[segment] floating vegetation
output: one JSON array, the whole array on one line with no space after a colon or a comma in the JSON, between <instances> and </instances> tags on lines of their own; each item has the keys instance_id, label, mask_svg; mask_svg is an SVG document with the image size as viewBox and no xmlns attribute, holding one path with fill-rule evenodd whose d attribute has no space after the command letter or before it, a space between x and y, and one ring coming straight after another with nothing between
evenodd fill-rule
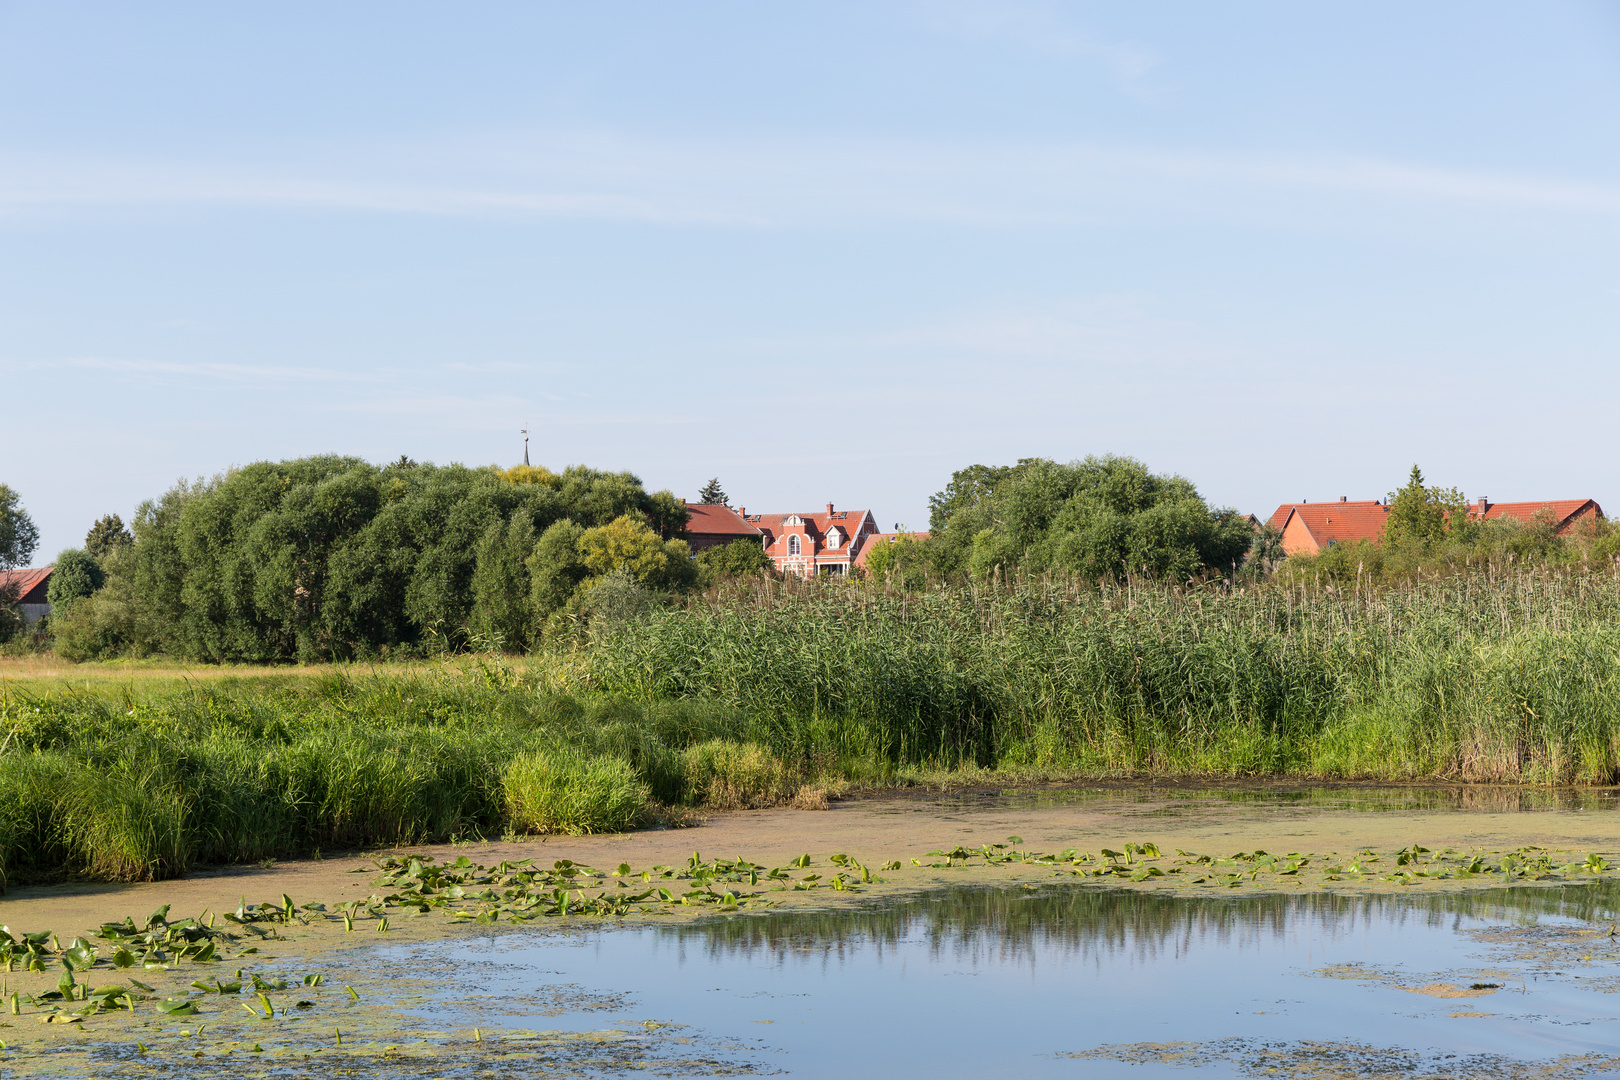
<instances>
[{"instance_id":1,"label":"floating vegetation","mask_svg":"<svg viewBox=\"0 0 1620 1080\"><path fill-rule=\"evenodd\" d=\"M1538 1061L1527 1061L1492 1053L1458 1054L1338 1041L1303 1040L1278 1043L1253 1039L1224 1039L1205 1042L1147 1042L1104 1046L1088 1051L1058 1055L1071 1058L1193 1068L1223 1063L1238 1069L1239 1075L1261 1077L1293 1077L1302 1080L1423 1080L1430 1078L1462 1078L1466 1080L1550 1080L1612 1074L1620 1065L1620 1057L1598 1054L1569 1054ZM1490 1014L1459 1013L1455 1016L1477 1016Z\"/></svg>"},{"instance_id":2,"label":"floating vegetation","mask_svg":"<svg viewBox=\"0 0 1620 1080\"><path fill-rule=\"evenodd\" d=\"M1348 856L1293 852L1275 855L1264 850L1240 851L1229 856L1201 855L1178 849L1174 857L1166 857L1154 843L1125 843L1122 850L1103 848L1093 855L1072 848L1053 853L1017 849L1020 839L1012 836L1004 843L936 850L911 860L912 866L933 869L965 869L969 867L1050 866L1058 873L1084 878L1102 878L1118 883L1151 883L1211 888L1329 886L1347 882L1358 888L1379 885L1408 886L1440 882L1496 885L1540 882L1587 885L1614 875L1615 868L1599 853L1554 851L1530 845L1503 852L1462 852L1455 849L1434 850L1417 844L1382 854L1364 848Z\"/></svg>"}]
</instances>

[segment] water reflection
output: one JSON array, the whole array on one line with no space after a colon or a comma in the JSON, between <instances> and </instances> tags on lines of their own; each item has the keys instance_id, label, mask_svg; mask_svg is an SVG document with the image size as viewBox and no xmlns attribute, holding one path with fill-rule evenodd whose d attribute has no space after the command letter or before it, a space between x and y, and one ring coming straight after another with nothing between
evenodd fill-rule
<instances>
[{"instance_id":1,"label":"water reflection","mask_svg":"<svg viewBox=\"0 0 1620 1080\"><path fill-rule=\"evenodd\" d=\"M1009 788L987 791L913 795L894 800L889 808L899 813L909 808L929 810L1037 809L1091 804L1112 806L1140 804L1152 815L1178 816L1232 806L1396 813L1595 811L1620 810L1620 789L1585 787L1544 788L1471 784L1394 786L1259 784L1248 782L1240 784L1153 785L1123 782L1048 788Z\"/></svg>"},{"instance_id":2,"label":"water reflection","mask_svg":"<svg viewBox=\"0 0 1620 1080\"><path fill-rule=\"evenodd\" d=\"M741 952L789 957L810 948L846 953L891 949L902 942L924 944L932 951L951 950L962 956L980 949L1009 961L1031 954L1085 957L1131 950L1139 959L1152 959L1167 951L1176 955L1196 942L1211 947L1240 948L1266 937L1281 937L1304 930L1349 934L1374 928L1386 930L1412 926L1458 930L1463 920L1520 924L1545 918L1597 923L1620 917L1620 880L1559 888L1507 888L1446 893L1259 895L1191 899L1118 889L1053 886L1037 890L1013 890L997 887L957 887L845 911L793 912L718 919L662 929L658 936L703 950L716 959Z\"/></svg>"},{"instance_id":3,"label":"water reflection","mask_svg":"<svg viewBox=\"0 0 1620 1080\"><path fill-rule=\"evenodd\" d=\"M479 985L502 1002L555 1000L558 985L623 1002L611 1013L549 1009L528 1021L508 1006L500 1022L570 1030L677 1023L721 1070L815 1074L849 1067L849 1049L859 1046L863 1072L938 1076L1146 1076L1171 1066L1138 1048L1147 1044L1184 1043L1174 1067L1198 1066L1201 1075L1247 1076L1253 1061L1315 1060L1351 1045L1425 1069L1458 1054L1493 1075L1518 1076L1519 1062L1533 1062L1541 1077L1603 1074L1620 1054L1620 996L1602 993L1617 971L1608 925L1620 914L1620 882L1594 885L1459 892L1182 897L1069 884L1038 888L960 887L837 911L791 911L565 934L520 931L431 947L433 959L476 974ZM475 1023L464 998L448 997L426 1011L456 1023Z\"/></svg>"}]
</instances>

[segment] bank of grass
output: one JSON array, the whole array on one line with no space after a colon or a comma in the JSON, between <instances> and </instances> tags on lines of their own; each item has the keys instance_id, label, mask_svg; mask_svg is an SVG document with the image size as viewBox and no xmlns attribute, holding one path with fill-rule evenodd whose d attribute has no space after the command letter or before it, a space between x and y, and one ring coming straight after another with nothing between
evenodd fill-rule
<instances>
[{"instance_id":1,"label":"bank of grass","mask_svg":"<svg viewBox=\"0 0 1620 1080\"><path fill-rule=\"evenodd\" d=\"M1544 784L1608 784L1620 779L1620 575L1608 571L1459 575L1391 590L1298 584L1241 590L1102 587L1049 578L909 594L870 588L762 586L624 626L593 644L577 680L594 691L653 699L711 699L744 711L776 756L854 779L888 767L1045 768L1083 773L1310 777L1396 781L1435 779Z\"/></svg>"},{"instance_id":2,"label":"bank of grass","mask_svg":"<svg viewBox=\"0 0 1620 1080\"><path fill-rule=\"evenodd\" d=\"M359 669L194 682L10 686L0 692L0 872L12 883L72 874L110 880L144 880L173 876L196 864L252 862L381 844L439 841L532 832L584 833L629 829L668 806L702 805L709 791L725 796L708 805L759 805L791 798L796 787L769 787L770 800L745 801L727 793L760 790L760 774L797 775L797 769L773 760L741 712L712 702L643 702L568 695L546 688L544 677L497 662L417 673L371 672ZM741 747L737 755L716 754L715 746Z\"/></svg>"},{"instance_id":3,"label":"bank of grass","mask_svg":"<svg viewBox=\"0 0 1620 1080\"><path fill-rule=\"evenodd\" d=\"M768 586L627 622L571 650L522 660L481 657L402 668L335 668L207 679L14 680L0 685L0 871L13 882L70 873L122 881L169 876L197 863L246 862L373 845L524 833L623 830L671 808L824 805L825 792L917 780L1090 776L1289 777L1374 781L1448 780L1519 784L1611 784L1620 778L1620 578L1612 573L1540 573L1456 578L1393 590L1269 586L1247 591L1102 588L1041 578L982 588L894 594L878 587Z\"/></svg>"}]
</instances>

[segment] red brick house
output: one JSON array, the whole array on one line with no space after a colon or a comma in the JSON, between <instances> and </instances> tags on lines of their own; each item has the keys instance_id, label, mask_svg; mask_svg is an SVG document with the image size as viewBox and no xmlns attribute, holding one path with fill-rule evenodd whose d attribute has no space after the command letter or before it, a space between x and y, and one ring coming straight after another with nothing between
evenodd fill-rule
<instances>
[{"instance_id":1,"label":"red brick house","mask_svg":"<svg viewBox=\"0 0 1620 1080\"><path fill-rule=\"evenodd\" d=\"M1350 501L1342 497L1336 502L1284 504L1275 511L1267 524L1281 533L1281 544L1287 555L1314 554L1333 544L1382 539L1388 507L1380 501ZM1484 519L1515 518L1530 523L1545 511L1556 524L1556 533L1561 534L1582 522L1602 520L1604 515L1599 505L1592 499L1558 500L1538 502L1492 503L1484 497L1469 506L1469 516Z\"/></svg>"},{"instance_id":2,"label":"red brick house","mask_svg":"<svg viewBox=\"0 0 1620 1080\"><path fill-rule=\"evenodd\" d=\"M748 523L762 533L765 549L780 571L806 577L822 574L847 575L863 546L879 531L869 510L835 511L833 503L827 503L824 513L782 513L747 515L745 509L741 511Z\"/></svg>"},{"instance_id":3,"label":"red brick house","mask_svg":"<svg viewBox=\"0 0 1620 1080\"><path fill-rule=\"evenodd\" d=\"M687 502L688 520L686 529L688 543L693 554L741 539L750 539L756 542L764 542L761 531L749 523L740 512L723 505Z\"/></svg>"}]
</instances>

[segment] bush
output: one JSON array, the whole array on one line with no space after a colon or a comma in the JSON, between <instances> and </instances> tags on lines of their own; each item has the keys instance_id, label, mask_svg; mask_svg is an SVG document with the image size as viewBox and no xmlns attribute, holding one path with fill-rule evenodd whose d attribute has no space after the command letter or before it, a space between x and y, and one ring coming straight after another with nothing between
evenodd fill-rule
<instances>
[{"instance_id":1,"label":"bush","mask_svg":"<svg viewBox=\"0 0 1620 1080\"><path fill-rule=\"evenodd\" d=\"M791 801L801 784L802 778L798 770L787 765L760 746L716 739L693 746L684 753L686 792L686 802L718 809L753 809L781 805Z\"/></svg>"},{"instance_id":2,"label":"bush","mask_svg":"<svg viewBox=\"0 0 1620 1080\"><path fill-rule=\"evenodd\" d=\"M515 832L581 834L624 831L637 825L645 814L649 793L629 764L618 759L586 755L572 748L532 752L513 759L504 776L505 801L512 828Z\"/></svg>"},{"instance_id":3,"label":"bush","mask_svg":"<svg viewBox=\"0 0 1620 1080\"><path fill-rule=\"evenodd\" d=\"M98 562L86 552L80 549L66 549L57 556L47 590L47 600L52 606L53 614L66 610L79 600L90 596L105 585L106 575Z\"/></svg>"}]
</instances>

